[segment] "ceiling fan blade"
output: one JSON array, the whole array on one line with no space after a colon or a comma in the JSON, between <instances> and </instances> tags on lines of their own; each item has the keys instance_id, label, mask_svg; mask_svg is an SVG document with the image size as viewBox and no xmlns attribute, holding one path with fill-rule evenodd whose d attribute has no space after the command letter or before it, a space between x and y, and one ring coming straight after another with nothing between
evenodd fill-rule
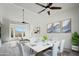
<instances>
[{"instance_id":1,"label":"ceiling fan blade","mask_svg":"<svg viewBox=\"0 0 79 59\"><path fill-rule=\"evenodd\" d=\"M45 7L48 8L54 3L50 3Z\"/></svg>"},{"instance_id":2,"label":"ceiling fan blade","mask_svg":"<svg viewBox=\"0 0 79 59\"><path fill-rule=\"evenodd\" d=\"M46 10L47 9L44 9L39 12L37 13L40 13Z\"/></svg>"},{"instance_id":3,"label":"ceiling fan blade","mask_svg":"<svg viewBox=\"0 0 79 59\"><path fill-rule=\"evenodd\" d=\"M45 8L47 7L39 3L34 3L36 4Z\"/></svg>"},{"instance_id":4,"label":"ceiling fan blade","mask_svg":"<svg viewBox=\"0 0 79 59\"><path fill-rule=\"evenodd\" d=\"M48 15L50 15L50 11L47 11Z\"/></svg>"},{"instance_id":5,"label":"ceiling fan blade","mask_svg":"<svg viewBox=\"0 0 79 59\"><path fill-rule=\"evenodd\" d=\"M50 7L50 9L63 9L60 7Z\"/></svg>"}]
</instances>

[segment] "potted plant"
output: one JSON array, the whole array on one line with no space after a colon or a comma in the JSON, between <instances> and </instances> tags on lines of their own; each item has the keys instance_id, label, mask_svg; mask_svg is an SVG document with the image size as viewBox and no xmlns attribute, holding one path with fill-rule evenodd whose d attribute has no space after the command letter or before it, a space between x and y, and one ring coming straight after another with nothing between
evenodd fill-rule
<instances>
[{"instance_id":1,"label":"potted plant","mask_svg":"<svg viewBox=\"0 0 79 59\"><path fill-rule=\"evenodd\" d=\"M79 34L76 32L75 31L72 35L72 50L79 51Z\"/></svg>"},{"instance_id":2,"label":"potted plant","mask_svg":"<svg viewBox=\"0 0 79 59\"><path fill-rule=\"evenodd\" d=\"M42 38L42 42L43 40L44 42L48 40L48 36L46 35L45 34Z\"/></svg>"}]
</instances>

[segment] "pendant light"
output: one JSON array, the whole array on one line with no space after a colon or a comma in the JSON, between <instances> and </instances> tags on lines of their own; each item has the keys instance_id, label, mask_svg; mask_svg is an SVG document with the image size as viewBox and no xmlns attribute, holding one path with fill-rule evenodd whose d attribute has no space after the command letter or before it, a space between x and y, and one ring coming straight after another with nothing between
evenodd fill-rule
<instances>
[{"instance_id":1,"label":"pendant light","mask_svg":"<svg viewBox=\"0 0 79 59\"><path fill-rule=\"evenodd\" d=\"M24 9L22 10L23 12L23 19L22 23L25 24L30 24L24 21Z\"/></svg>"}]
</instances>

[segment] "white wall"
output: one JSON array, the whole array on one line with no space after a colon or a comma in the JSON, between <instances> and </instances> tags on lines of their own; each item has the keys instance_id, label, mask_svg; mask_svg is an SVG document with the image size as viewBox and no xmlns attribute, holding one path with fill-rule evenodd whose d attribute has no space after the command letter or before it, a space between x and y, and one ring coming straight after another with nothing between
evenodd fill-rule
<instances>
[{"instance_id":1,"label":"white wall","mask_svg":"<svg viewBox=\"0 0 79 59\"><path fill-rule=\"evenodd\" d=\"M54 15L52 16L54 17L50 17L51 22L49 23L59 21L63 20L67 18L71 18L72 26L71 24L72 30L71 28L72 32L72 33L76 31L77 32L79 33L79 25L78 27L79 23L78 24L79 20L78 17L79 19L79 8L77 7L73 7L75 8L71 8L67 10L63 11L60 12ZM65 49L66 48L71 48L71 33L57 33L55 34L50 34L51 38L53 35L54 38L58 38L58 40L65 39L66 39ZM53 19L52 20L52 18L53 18Z\"/></svg>"},{"instance_id":2,"label":"white wall","mask_svg":"<svg viewBox=\"0 0 79 59\"><path fill-rule=\"evenodd\" d=\"M22 13L23 15L22 9L24 9L19 7L12 5L14 4L1 4L2 8L3 6L2 11L3 9L3 14L4 18L6 18L13 21L22 22ZM32 31L33 27L37 25L37 24L40 25L44 20L45 19L47 19L42 16L34 13L30 11L25 9L25 21L30 23L30 29L31 27L30 31ZM4 23L6 19L3 19ZM39 20L43 19L42 21ZM5 34L5 36L6 36L6 35ZM5 39L4 38L4 40L5 40Z\"/></svg>"},{"instance_id":3,"label":"white wall","mask_svg":"<svg viewBox=\"0 0 79 59\"><path fill-rule=\"evenodd\" d=\"M38 25L39 27L40 25L40 31L41 31L39 35L37 36L45 35L43 34L48 34L49 38L52 38L54 40L59 40L66 39L65 46L65 48L71 48L71 33L47 33L47 24L50 23L51 23L63 20L67 18L71 18L72 24L72 32L73 32L77 31L79 34L79 25L78 27L79 23L78 25L79 19L79 7L72 7L74 8L70 8L65 10L60 10L60 11L55 13L55 14L50 15L52 16L46 16L48 15L45 16L37 14L34 13L25 9L25 20L30 23L30 29L31 27L30 31L32 31L34 27ZM15 20L21 22L22 20L22 8L11 5L6 4L4 7L3 5L4 9L3 7L4 13L3 12L4 16L11 20Z\"/></svg>"},{"instance_id":4,"label":"white wall","mask_svg":"<svg viewBox=\"0 0 79 59\"><path fill-rule=\"evenodd\" d=\"M1 28L1 35L2 39L1 37L3 43L4 40L5 41L11 40L9 38L9 22L7 18L3 18L3 22Z\"/></svg>"},{"instance_id":5,"label":"white wall","mask_svg":"<svg viewBox=\"0 0 79 59\"><path fill-rule=\"evenodd\" d=\"M66 39L65 49L66 48L71 48L71 35L74 31L75 33L75 31L79 33L79 25L78 27L79 23L79 18L78 20L79 16L79 8L77 7L73 7L75 8L71 8L67 10L63 11L60 12L54 15L52 16L54 17L50 17L51 22L49 23L59 21L63 20L67 18L71 18L71 20L72 26L71 24L72 30L71 28L72 32L72 33L57 33L53 34L55 33L49 34L52 38L53 35L53 38L57 38L58 40L65 39Z\"/></svg>"}]
</instances>

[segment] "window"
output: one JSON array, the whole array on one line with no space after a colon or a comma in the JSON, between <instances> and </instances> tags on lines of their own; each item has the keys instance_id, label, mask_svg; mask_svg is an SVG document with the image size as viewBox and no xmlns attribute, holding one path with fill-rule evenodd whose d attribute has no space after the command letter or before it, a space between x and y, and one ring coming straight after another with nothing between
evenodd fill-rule
<instances>
[{"instance_id":1,"label":"window","mask_svg":"<svg viewBox=\"0 0 79 59\"><path fill-rule=\"evenodd\" d=\"M19 39L24 38L28 38L30 33L29 32L29 28L30 28L29 24L10 24L10 38L13 39Z\"/></svg>"},{"instance_id":2,"label":"window","mask_svg":"<svg viewBox=\"0 0 79 59\"><path fill-rule=\"evenodd\" d=\"M15 37L21 37L21 38L25 37L26 27L27 26L21 25L17 25L15 28Z\"/></svg>"}]
</instances>

